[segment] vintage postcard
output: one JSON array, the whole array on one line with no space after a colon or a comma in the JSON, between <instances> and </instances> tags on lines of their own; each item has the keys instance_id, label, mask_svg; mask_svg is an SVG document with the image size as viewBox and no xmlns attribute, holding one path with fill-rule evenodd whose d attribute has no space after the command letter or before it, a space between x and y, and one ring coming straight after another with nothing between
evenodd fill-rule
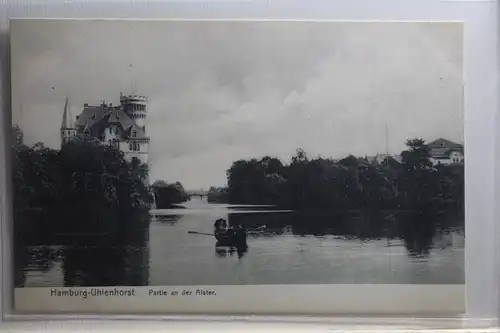
<instances>
[{"instance_id":1,"label":"vintage postcard","mask_svg":"<svg viewBox=\"0 0 500 333\"><path fill-rule=\"evenodd\" d=\"M181 20L81 20L23 19L11 21L12 73L12 172L14 195L15 308L22 313L88 312L111 313L258 313L335 314L460 313L465 310L464 236L463 25L456 22L354 22Z\"/></svg>"}]
</instances>

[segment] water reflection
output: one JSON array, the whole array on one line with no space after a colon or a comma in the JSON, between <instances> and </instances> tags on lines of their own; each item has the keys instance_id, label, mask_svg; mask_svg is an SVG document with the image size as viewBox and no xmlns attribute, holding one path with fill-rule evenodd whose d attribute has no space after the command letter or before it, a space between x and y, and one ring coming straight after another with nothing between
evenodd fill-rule
<instances>
[{"instance_id":1,"label":"water reflection","mask_svg":"<svg viewBox=\"0 0 500 333\"><path fill-rule=\"evenodd\" d=\"M171 225L173 225L177 223L182 217L182 215L174 215L156 214L151 214L151 222L160 222L164 224Z\"/></svg>"},{"instance_id":2,"label":"water reflection","mask_svg":"<svg viewBox=\"0 0 500 333\"><path fill-rule=\"evenodd\" d=\"M21 242L15 242L15 283L17 287L28 285L33 281L34 285L43 284L69 286L140 286L149 284L149 219L147 214L133 214L121 221L124 227L112 237L106 234L101 236L80 234L54 235L54 245L25 245ZM47 275L46 279L43 274Z\"/></svg>"},{"instance_id":3,"label":"water reflection","mask_svg":"<svg viewBox=\"0 0 500 333\"><path fill-rule=\"evenodd\" d=\"M215 253L217 257L222 258L231 257L236 255L240 260L246 253L247 253L248 249L243 249L245 250L240 249L230 248L222 248L218 247L215 249Z\"/></svg>"},{"instance_id":4,"label":"water reflection","mask_svg":"<svg viewBox=\"0 0 500 333\"><path fill-rule=\"evenodd\" d=\"M354 212L337 213L315 212L291 212L271 211L267 208L247 207L243 209L192 201L185 206L183 215L177 210L154 211L150 215L129 217L122 222L127 226L117 239L96 240L92 237L73 242L72 238L64 237L66 243L47 241L47 244L29 244L16 242L16 286L44 286L183 285L325 283L463 283L463 218L457 215L426 213L375 211L366 213ZM217 248L213 234L213 222L220 217L226 218L230 226L243 225L248 231L248 251L244 252L229 248Z\"/></svg>"},{"instance_id":5,"label":"water reflection","mask_svg":"<svg viewBox=\"0 0 500 333\"><path fill-rule=\"evenodd\" d=\"M229 224L233 226L241 225L250 230L249 237L273 237L289 233L303 237L311 235L319 239L329 236L334 236L338 239L350 240L355 239L362 241L379 240L387 240L387 246L391 247L391 240L402 240L409 256L428 256L437 238L450 233L450 230L460 228L463 224L459 217L442 214L415 212L398 212L376 211L368 213L363 213L353 218L353 214L349 212L344 214L319 213L273 213L247 214L243 213L229 214Z\"/></svg>"}]
</instances>

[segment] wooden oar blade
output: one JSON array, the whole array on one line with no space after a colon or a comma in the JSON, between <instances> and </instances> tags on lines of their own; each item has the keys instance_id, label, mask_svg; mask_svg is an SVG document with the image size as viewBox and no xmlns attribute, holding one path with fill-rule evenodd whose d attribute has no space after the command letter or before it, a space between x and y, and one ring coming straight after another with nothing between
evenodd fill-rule
<instances>
[{"instance_id":1,"label":"wooden oar blade","mask_svg":"<svg viewBox=\"0 0 500 333\"><path fill-rule=\"evenodd\" d=\"M198 232L192 231L188 231L188 234L192 234L205 235L214 236L213 234L205 233Z\"/></svg>"}]
</instances>

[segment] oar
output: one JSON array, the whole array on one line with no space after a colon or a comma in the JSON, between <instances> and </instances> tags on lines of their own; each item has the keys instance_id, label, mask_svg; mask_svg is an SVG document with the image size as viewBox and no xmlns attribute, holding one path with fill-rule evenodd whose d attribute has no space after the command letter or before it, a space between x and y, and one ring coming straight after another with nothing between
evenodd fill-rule
<instances>
[{"instance_id":1,"label":"oar","mask_svg":"<svg viewBox=\"0 0 500 333\"><path fill-rule=\"evenodd\" d=\"M249 229L246 231L255 231L260 230L266 228L266 225L265 225L255 228Z\"/></svg>"},{"instance_id":2,"label":"oar","mask_svg":"<svg viewBox=\"0 0 500 333\"><path fill-rule=\"evenodd\" d=\"M214 234L204 233L192 231L188 231L188 234L192 234L207 235L214 236Z\"/></svg>"},{"instance_id":3,"label":"oar","mask_svg":"<svg viewBox=\"0 0 500 333\"><path fill-rule=\"evenodd\" d=\"M198 232L194 231L188 231L188 234L193 234L206 235L215 236L214 234ZM258 228L249 229L246 231L256 231L264 228L267 226L263 225L265 226L256 227Z\"/></svg>"}]
</instances>

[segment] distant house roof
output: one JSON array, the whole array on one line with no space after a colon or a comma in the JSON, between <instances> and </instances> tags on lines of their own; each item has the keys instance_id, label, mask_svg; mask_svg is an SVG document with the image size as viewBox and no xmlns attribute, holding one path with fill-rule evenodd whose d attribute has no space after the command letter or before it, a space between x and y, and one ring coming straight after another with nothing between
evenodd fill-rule
<instances>
[{"instance_id":1,"label":"distant house roof","mask_svg":"<svg viewBox=\"0 0 500 333\"><path fill-rule=\"evenodd\" d=\"M372 163L381 163L390 158L395 160L396 162L401 163L401 157L398 155L393 155L384 153L384 154L379 153L378 155L372 156L367 157L368 161L369 161Z\"/></svg>"},{"instance_id":2,"label":"distant house roof","mask_svg":"<svg viewBox=\"0 0 500 333\"><path fill-rule=\"evenodd\" d=\"M96 136L100 135L109 125L113 124L121 127L123 134L127 137L131 137L132 131L135 130L135 134L134 138L141 139L148 139L143 129L136 125L127 113L118 106L116 107L110 107L103 105L101 106L85 106L81 114L77 117L76 124L76 128L81 131L88 129L91 135Z\"/></svg>"},{"instance_id":3,"label":"distant house roof","mask_svg":"<svg viewBox=\"0 0 500 333\"><path fill-rule=\"evenodd\" d=\"M441 138L438 139L433 141L427 144L427 146L431 149L439 148L458 149L462 149L463 147L463 145L457 143Z\"/></svg>"},{"instance_id":4,"label":"distant house roof","mask_svg":"<svg viewBox=\"0 0 500 333\"><path fill-rule=\"evenodd\" d=\"M358 167L370 167L371 165L371 163L364 158L358 158L357 161Z\"/></svg>"},{"instance_id":5,"label":"distant house roof","mask_svg":"<svg viewBox=\"0 0 500 333\"><path fill-rule=\"evenodd\" d=\"M391 157L397 162L400 163L402 163L402 159L401 155L395 155Z\"/></svg>"},{"instance_id":6,"label":"distant house roof","mask_svg":"<svg viewBox=\"0 0 500 333\"><path fill-rule=\"evenodd\" d=\"M463 154L463 145L441 138L433 141L426 145L429 147L431 157L438 159L445 159L449 157L452 152L457 151Z\"/></svg>"}]
</instances>

